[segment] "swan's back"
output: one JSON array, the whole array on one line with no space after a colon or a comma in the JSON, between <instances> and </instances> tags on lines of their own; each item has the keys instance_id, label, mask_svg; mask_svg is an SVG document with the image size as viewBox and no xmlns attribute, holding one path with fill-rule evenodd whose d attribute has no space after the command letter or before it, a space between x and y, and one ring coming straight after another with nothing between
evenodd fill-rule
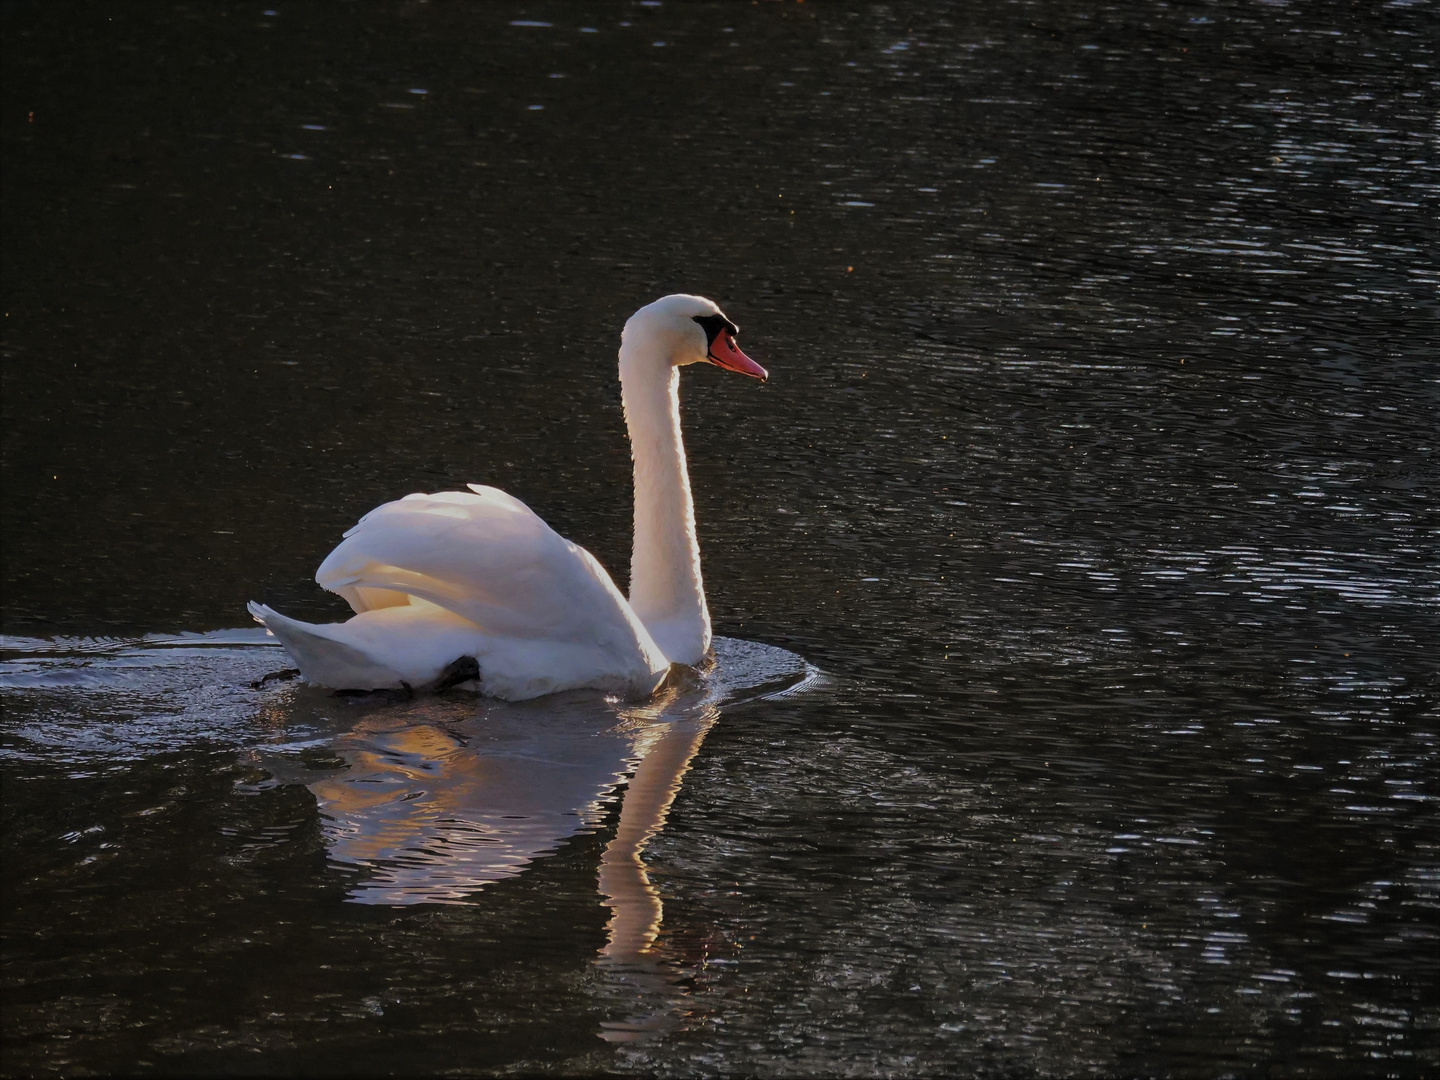
<instances>
[{"instance_id":1,"label":"swan's back","mask_svg":"<svg viewBox=\"0 0 1440 1080\"><path fill-rule=\"evenodd\" d=\"M542 672L552 689L595 684L593 672L614 672L607 688L654 687L670 665L606 572L589 552L560 536L522 502L495 488L470 484L471 490L410 495L369 512L320 566L315 579L323 587L342 596L360 616L411 605L412 597L435 605L473 625L485 642L478 658L486 690L496 691L502 682L527 685ZM442 667L457 657L438 660Z\"/></svg>"},{"instance_id":2,"label":"swan's back","mask_svg":"<svg viewBox=\"0 0 1440 1080\"><path fill-rule=\"evenodd\" d=\"M587 551L561 537L519 500L495 488L472 485L472 490L410 495L374 509L350 530L317 571L316 580L323 587L344 597L358 613L405 602L411 594L448 610L498 636L583 642L618 634L622 647L639 648L642 631L608 574Z\"/></svg>"}]
</instances>

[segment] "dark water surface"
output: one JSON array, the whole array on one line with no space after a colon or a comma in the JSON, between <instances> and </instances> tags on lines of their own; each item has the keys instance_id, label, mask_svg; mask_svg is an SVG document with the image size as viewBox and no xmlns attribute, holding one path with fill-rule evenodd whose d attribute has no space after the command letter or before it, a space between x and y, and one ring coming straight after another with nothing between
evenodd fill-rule
<instances>
[{"instance_id":1,"label":"dark water surface","mask_svg":"<svg viewBox=\"0 0 1440 1080\"><path fill-rule=\"evenodd\" d=\"M1436 5L1262 3L838 5L801 4L4 5L4 621L4 1073L659 1073L669 1075L1421 1075L1440 1071L1440 834L1436 825L1440 594ZM249 598L309 619L344 615L309 579L343 530L379 501L474 481L506 488L625 577L631 489L613 356L626 315L677 288L719 300L773 379L763 388L710 369L686 372L684 415L720 663L710 677L638 710L586 698L503 709L467 697L350 701L288 683L248 684L284 661L243 624Z\"/></svg>"}]
</instances>

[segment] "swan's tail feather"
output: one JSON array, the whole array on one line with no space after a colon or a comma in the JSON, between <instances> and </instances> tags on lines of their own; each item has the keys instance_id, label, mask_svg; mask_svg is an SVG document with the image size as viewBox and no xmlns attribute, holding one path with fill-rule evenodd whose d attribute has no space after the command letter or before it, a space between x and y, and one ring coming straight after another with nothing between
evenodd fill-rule
<instances>
[{"instance_id":1,"label":"swan's tail feather","mask_svg":"<svg viewBox=\"0 0 1440 1080\"><path fill-rule=\"evenodd\" d=\"M250 614L280 641L308 682L333 688L369 690L400 687L402 683L400 676L353 646L335 638L332 627L307 623L287 617L262 604L251 602L246 606Z\"/></svg>"},{"instance_id":2,"label":"swan's tail feather","mask_svg":"<svg viewBox=\"0 0 1440 1080\"><path fill-rule=\"evenodd\" d=\"M252 616L256 622L263 626L268 630L267 618L279 614L267 606L258 602L252 601L247 603L247 610ZM274 631L270 631L273 635Z\"/></svg>"}]
</instances>

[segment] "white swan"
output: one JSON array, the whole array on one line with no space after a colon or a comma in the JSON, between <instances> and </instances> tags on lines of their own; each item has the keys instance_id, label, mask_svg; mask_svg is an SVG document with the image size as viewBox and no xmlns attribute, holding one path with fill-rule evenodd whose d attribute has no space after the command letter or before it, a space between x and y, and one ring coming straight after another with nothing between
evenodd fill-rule
<instances>
[{"instance_id":1,"label":"white swan","mask_svg":"<svg viewBox=\"0 0 1440 1080\"><path fill-rule=\"evenodd\" d=\"M319 585L342 596L357 613L345 623L310 625L252 601L248 611L279 639L308 682L340 689L427 688L477 676L486 695L517 701L568 689L593 688L636 696L654 692L673 663L695 665L706 656L712 642L679 417L679 367L701 361L764 380L768 373L735 346L737 329L709 299L677 293L639 309L627 322L622 334L618 368L634 466L634 533L629 602L591 553L559 536L524 504L497 489L472 484L469 491L410 495L369 512L316 571Z\"/></svg>"}]
</instances>

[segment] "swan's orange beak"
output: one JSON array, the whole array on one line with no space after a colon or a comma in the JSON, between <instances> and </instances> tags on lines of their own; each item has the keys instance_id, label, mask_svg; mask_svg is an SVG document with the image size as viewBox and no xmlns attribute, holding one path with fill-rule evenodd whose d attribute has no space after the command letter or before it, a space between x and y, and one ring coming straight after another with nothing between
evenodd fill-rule
<instances>
[{"instance_id":1,"label":"swan's orange beak","mask_svg":"<svg viewBox=\"0 0 1440 1080\"><path fill-rule=\"evenodd\" d=\"M731 333L723 331L715 337L706 359L723 369L740 373L764 381L768 379L768 372L739 349Z\"/></svg>"}]
</instances>

